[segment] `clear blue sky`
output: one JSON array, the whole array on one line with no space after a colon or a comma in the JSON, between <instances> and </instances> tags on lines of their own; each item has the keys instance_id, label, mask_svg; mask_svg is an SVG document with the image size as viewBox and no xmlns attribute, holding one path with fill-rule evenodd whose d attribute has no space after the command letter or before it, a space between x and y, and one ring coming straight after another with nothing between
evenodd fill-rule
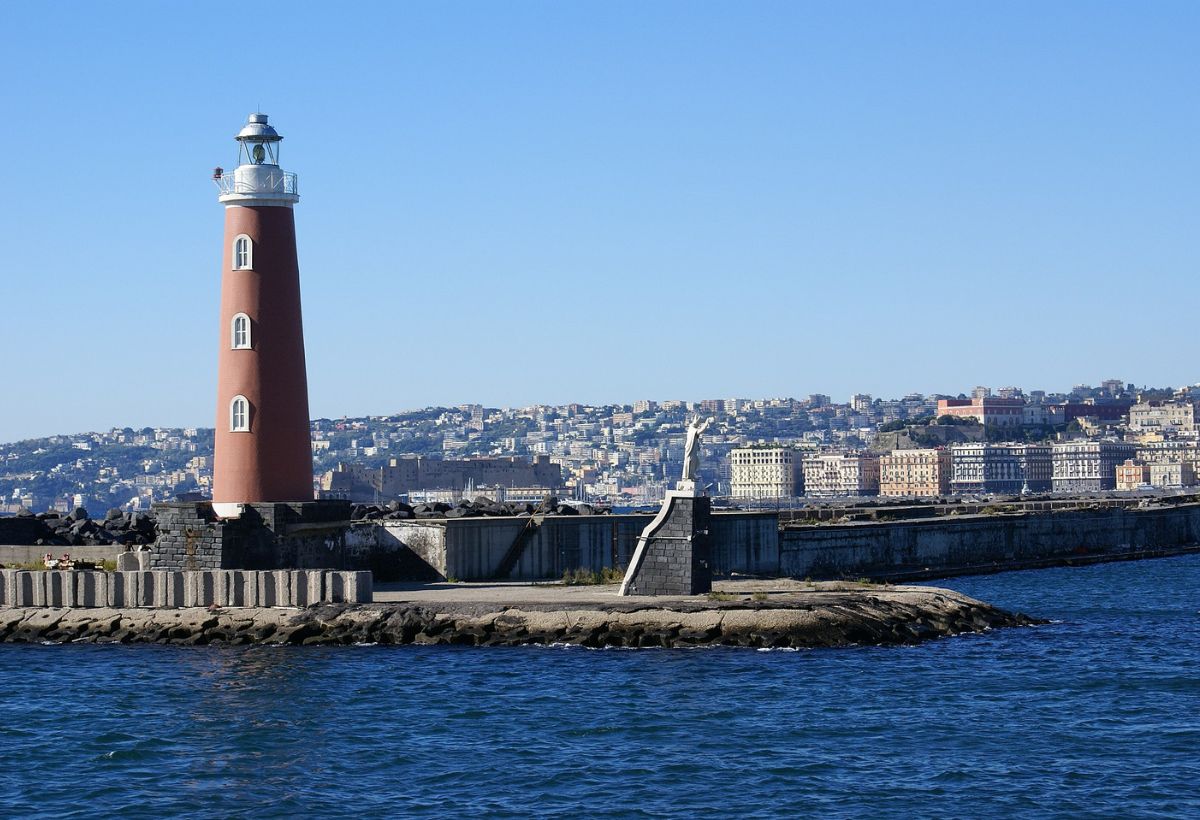
<instances>
[{"instance_id":1,"label":"clear blue sky","mask_svg":"<svg viewBox=\"0 0 1200 820\"><path fill-rule=\"evenodd\" d=\"M213 424L222 215L209 172L235 164L234 132L259 107L285 135L282 164L300 174L302 199L297 210L312 414L319 416L376 414L433 404L477 402L493 405L683 398L969 390L975 383L1053 389L1114 377L1151 385L1196 382L1197 188L1200 3L918 2L908 3L306 3L5 3L0 14L5 189L0 220L4 248L0 440L117 426Z\"/></svg>"}]
</instances>

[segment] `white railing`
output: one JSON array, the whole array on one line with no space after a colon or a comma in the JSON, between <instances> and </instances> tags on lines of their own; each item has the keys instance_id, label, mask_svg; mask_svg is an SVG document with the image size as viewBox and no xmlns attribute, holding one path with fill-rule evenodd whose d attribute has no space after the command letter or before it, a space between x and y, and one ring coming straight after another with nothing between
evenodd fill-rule
<instances>
[{"instance_id":1,"label":"white railing","mask_svg":"<svg viewBox=\"0 0 1200 820\"><path fill-rule=\"evenodd\" d=\"M224 172L220 177L213 177L221 195L248 194L273 194L298 195L298 177L297 173L278 170L267 170L262 166L241 166L245 168L253 169L253 173L238 173L239 168Z\"/></svg>"}]
</instances>

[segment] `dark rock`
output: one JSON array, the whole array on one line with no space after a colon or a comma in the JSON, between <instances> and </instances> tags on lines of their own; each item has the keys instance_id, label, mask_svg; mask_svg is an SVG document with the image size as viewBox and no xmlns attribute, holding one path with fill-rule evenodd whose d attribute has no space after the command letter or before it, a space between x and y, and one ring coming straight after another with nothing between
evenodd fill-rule
<instances>
[{"instance_id":1,"label":"dark rock","mask_svg":"<svg viewBox=\"0 0 1200 820\"><path fill-rule=\"evenodd\" d=\"M16 513L16 517L23 518L32 518L36 517L34 513L31 510L24 506L21 506Z\"/></svg>"},{"instance_id":2,"label":"dark rock","mask_svg":"<svg viewBox=\"0 0 1200 820\"><path fill-rule=\"evenodd\" d=\"M105 517L105 521L119 520L124 518L124 513L121 509L113 507L108 510Z\"/></svg>"},{"instance_id":3,"label":"dark rock","mask_svg":"<svg viewBox=\"0 0 1200 820\"><path fill-rule=\"evenodd\" d=\"M86 509L82 507L77 507L67 516L69 520L76 521L84 520L88 519L88 514Z\"/></svg>"}]
</instances>

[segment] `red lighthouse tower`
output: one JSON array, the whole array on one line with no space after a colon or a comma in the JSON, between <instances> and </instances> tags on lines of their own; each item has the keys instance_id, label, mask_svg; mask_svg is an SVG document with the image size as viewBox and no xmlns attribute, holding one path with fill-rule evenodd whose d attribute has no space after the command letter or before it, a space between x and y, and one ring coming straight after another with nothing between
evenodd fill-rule
<instances>
[{"instance_id":1,"label":"red lighthouse tower","mask_svg":"<svg viewBox=\"0 0 1200 820\"><path fill-rule=\"evenodd\" d=\"M225 212L218 367L218 391L213 484L213 508L221 518L239 515L242 504L256 502L292 502L313 500L312 465L300 292L293 208L299 198L296 174L284 172L279 165L280 136L262 113L254 113L236 137L239 144L239 166L232 172L215 174Z\"/></svg>"}]
</instances>

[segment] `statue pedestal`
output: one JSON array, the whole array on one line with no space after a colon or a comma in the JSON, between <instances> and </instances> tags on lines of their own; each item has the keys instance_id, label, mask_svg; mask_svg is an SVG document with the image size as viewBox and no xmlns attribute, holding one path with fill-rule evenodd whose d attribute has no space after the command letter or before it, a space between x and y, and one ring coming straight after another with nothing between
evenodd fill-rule
<instances>
[{"instance_id":1,"label":"statue pedestal","mask_svg":"<svg viewBox=\"0 0 1200 820\"><path fill-rule=\"evenodd\" d=\"M711 592L711 581L709 536L710 500L696 482L685 480L678 482L676 490L669 491L657 516L641 533L620 590L620 595L695 595Z\"/></svg>"}]
</instances>

